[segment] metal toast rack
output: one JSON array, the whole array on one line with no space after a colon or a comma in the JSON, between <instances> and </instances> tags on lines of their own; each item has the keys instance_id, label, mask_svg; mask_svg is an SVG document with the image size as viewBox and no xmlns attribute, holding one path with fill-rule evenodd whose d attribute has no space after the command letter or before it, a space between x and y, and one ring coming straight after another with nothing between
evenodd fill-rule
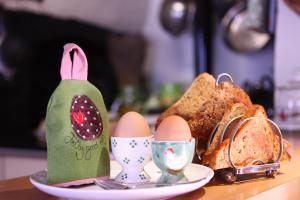
<instances>
[{"instance_id":1,"label":"metal toast rack","mask_svg":"<svg viewBox=\"0 0 300 200\"><path fill-rule=\"evenodd\" d=\"M245 175L264 175L268 177L274 177L277 171L280 167L279 162L282 156L283 152L283 143L282 134L280 129L276 123L271 120L267 118L261 117L257 117L255 116L247 118L241 121L242 115L234 118L230 120L224 128L217 142L217 145L220 145L225 139L229 139L228 154L228 160L231 167L217 170L217 174L220 174L222 179L229 183L233 183L237 181L238 177ZM235 137L237 133L242 126L249 121L254 119L265 120L271 126L272 132L278 136L279 150L278 154L277 159L269 163L265 163L259 160L254 160L250 165L243 167L236 166L233 161L232 154L232 148ZM215 135L219 127L218 123L213 130L208 141L207 148L209 148L214 139ZM233 81L232 77L228 73L224 73L217 76L216 86L218 86L221 78L227 77L232 83Z\"/></svg>"},{"instance_id":2,"label":"metal toast rack","mask_svg":"<svg viewBox=\"0 0 300 200\"><path fill-rule=\"evenodd\" d=\"M229 122L223 129L219 139L217 145L220 145L225 139L229 139L228 152L228 160L231 167L217 170L217 171L226 182L231 183L236 182L239 176L244 175L248 175L253 174L257 175L259 174L263 174L268 177L274 177L277 171L280 167L279 162L282 156L283 152L283 145L282 134L277 124L271 120L267 118L261 117L257 117L255 116L247 118L240 122L242 116L238 116L229 121ZM235 165L233 161L232 154L232 148L235 137L239 129L247 122L254 119L266 120L271 127L272 128L272 132L278 136L279 150L278 154L277 159L269 163L265 163L259 160L254 160L249 166L241 167ZM208 147L210 146L213 140L218 129L219 124L217 124L212 133L210 138L208 142Z\"/></svg>"}]
</instances>

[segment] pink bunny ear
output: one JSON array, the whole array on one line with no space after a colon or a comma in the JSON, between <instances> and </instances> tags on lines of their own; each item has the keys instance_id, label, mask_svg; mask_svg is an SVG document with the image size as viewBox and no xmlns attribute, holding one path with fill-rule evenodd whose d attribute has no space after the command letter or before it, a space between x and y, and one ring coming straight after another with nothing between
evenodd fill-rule
<instances>
[{"instance_id":1,"label":"pink bunny ear","mask_svg":"<svg viewBox=\"0 0 300 200\"><path fill-rule=\"evenodd\" d=\"M64 50L62 59L60 72L62 80L87 80L87 75L88 65L86 57L82 49L77 45L73 43L69 43L64 46ZM74 51L73 58L73 62L72 62L70 54L71 51Z\"/></svg>"}]
</instances>

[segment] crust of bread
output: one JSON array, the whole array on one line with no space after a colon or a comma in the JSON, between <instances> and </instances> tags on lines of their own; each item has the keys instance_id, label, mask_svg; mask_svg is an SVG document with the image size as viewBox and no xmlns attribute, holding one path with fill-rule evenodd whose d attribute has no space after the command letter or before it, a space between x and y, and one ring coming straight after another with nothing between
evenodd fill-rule
<instances>
[{"instance_id":1,"label":"crust of bread","mask_svg":"<svg viewBox=\"0 0 300 200\"><path fill-rule=\"evenodd\" d=\"M227 93L231 94L234 99L235 102L239 103L243 103L247 108L251 108L253 104L252 103L250 97L246 94L244 90L237 86L237 85L230 82L222 82L220 86L223 91L224 89Z\"/></svg>"}]
</instances>

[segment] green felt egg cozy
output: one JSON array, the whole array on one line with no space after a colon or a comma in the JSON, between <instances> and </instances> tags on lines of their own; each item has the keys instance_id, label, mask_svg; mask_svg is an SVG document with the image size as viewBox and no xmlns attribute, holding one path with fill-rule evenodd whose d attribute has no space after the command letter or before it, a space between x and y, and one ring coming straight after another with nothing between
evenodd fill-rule
<instances>
[{"instance_id":1,"label":"green felt egg cozy","mask_svg":"<svg viewBox=\"0 0 300 200\"><path fill-rule=\"evenodd\" d=\"M97 88L87 81L87 62L83 52L76 44L67 44L64 48L64 53L62 61L61 72L62 80L50 98L47 109L46 122L47 155L48 167L47 176L49 184L58 184L69 183L64 186L77 185L84 183L92 182L94 178L98 177L109 176L110 172L109 145L109 127L107 111L101 93ZM73 59L71 62L70 53L73 50Z\"/></svg>"}]
</instances>

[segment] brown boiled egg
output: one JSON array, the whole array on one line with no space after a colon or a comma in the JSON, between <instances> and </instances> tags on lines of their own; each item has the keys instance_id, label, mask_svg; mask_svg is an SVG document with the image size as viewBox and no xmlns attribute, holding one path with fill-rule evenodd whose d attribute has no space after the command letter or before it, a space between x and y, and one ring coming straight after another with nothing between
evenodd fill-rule
<instances>
[{"instance_id":1,"label":"brown boiled egg","mask_svg":"<svg viewBox=\"0 0 300 200\"><path fill-rule=\"evenodd\" d=\"M136 112L131 111L126 113L121 117L116 126L116 128L114 134L115 137L146 137L151 135L150 129L148 124L144 117L138 113Z\"/></svg>"},{"instance_id":2,"label":"brown boiled egg","mask_svg":"<svg viewBox=\"0 0 300 200\"><path fill-rule=\"evenodd\" d=\"M155 140L160 141L190 141L192 137L190 129L188 123L182 118L178 116L174 115L173 115L166 118L161 122L157 128L156 133L154 136Z\"/></svg>"}]
</instances>

